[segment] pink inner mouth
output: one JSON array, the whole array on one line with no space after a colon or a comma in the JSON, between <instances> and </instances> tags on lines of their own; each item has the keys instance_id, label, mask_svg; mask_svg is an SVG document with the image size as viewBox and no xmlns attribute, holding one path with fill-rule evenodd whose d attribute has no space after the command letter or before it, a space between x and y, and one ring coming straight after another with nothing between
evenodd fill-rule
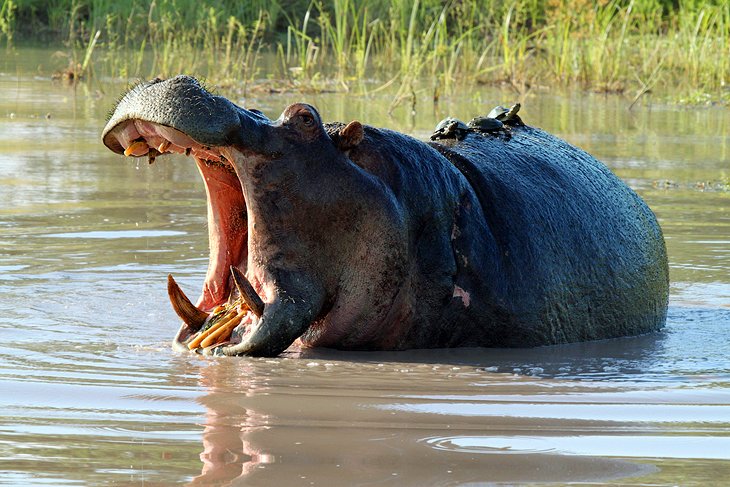
<instances>
[{"instance_id":1,"label":"pink inner mouth","mask_svg":"<svg viewBox=\"0 0 730 487\"><path fill-rule=\"evenodd\" d=\"M207 212L210 254L209 264L202 293L196 304L199 309L209 312L219 305L227 301L233 287L230 266L235 266L245 274L247 266L247 251L248 223L246 205L239 178L234 167L226 157L229 153L226 148L204 146L183 133L173 128L140 120L130 120L116 127L111 134L125 150L125 155L138 156L148 155L151 163L156 155L168 152L179 153L193 156L204 182L207 198Z\"/></svg>"},{"instance_id":2,"label":"pink inner mouth","mask_svg":"<svg viewBox=\"0 0 730 487\"><path fill-rule=\"evenodd\" d=\"M197 303L199 309L210 310L227 299L231 291L231 283L230 266L234 266L245 271L247 251L247 218L246 205L240 182L231 165L212 164L196 156L196 163L204 181L207 195L210 259L202 294Z\"/></svg>"}]
</instances>

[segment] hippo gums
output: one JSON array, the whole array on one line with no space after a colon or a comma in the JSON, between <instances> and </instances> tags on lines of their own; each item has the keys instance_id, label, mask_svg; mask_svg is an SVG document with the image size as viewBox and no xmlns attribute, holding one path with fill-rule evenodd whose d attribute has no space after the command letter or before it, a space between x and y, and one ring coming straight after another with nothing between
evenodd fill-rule
<instances>
[{"instance_id":1,"label":"hippo gums","mask_svg":"<svg viewBox=\"0 0 730 487\"><path fill-rule=\"evenodd\" d=\"M315 108L302 102L290 106L273 122L259 111L244 109L205 90L193 77L180 76L139 84L122 97L103 132L103 143L112 151L134 157L176 153L192 156L206 186L210 255L208 270L199 300L193 305L169 276L168 290L174 309L184 322L173 342L177 348L219 355L276 356L291 346L367 350L450 347L528 347L641 334L659 329L667 318L668 270L664 240L654 214L633 191L590 155L545 132L527 125L516 115L519 107L499 108L466 124L455 119L444 120L429 142L357 122L324 124Z\"/></svg>"}]
</instances>

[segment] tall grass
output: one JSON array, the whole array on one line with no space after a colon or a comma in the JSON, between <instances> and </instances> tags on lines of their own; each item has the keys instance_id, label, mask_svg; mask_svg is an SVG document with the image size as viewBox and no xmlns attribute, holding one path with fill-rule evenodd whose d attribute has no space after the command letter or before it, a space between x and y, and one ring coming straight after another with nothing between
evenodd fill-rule
<instances>
[{"instance_id":1,"label":"tall grass","mask_svg":"<svg viewBox=\"0 0 730 487\"><path fill-rule=\"evenodd\" d=\"M2 4L0 6L0 39L5 38L7 42L8 46L12 45L14 29L15 12L16 6L13 0L2 0Z\"/></svg>"},{"instance_id":2,"label":"tall grass","mask_svg":"<svg viewBox=\"0 0 730 487\"><path fill-rule=\"evenodd\" d=\"M247 2L223 0L70 0L0 0L0 35L9 41L29 36L24 27L39 35L64 40L70 48L84 49L97 31L102 32L88 60L99 73L125 78L193 72L221 85L242 81L245 88L261 74L262 53L274 53L275 63L267 68L267 83L298 89L374 90L374 84L395 89L394 106L416 98L418 90L430 90L435 100L464 86L480 83L506 83L521 93L550 86L577 87L594 91L626 93L635 97L659 88L691 98L703 93L715 99L730 99L730 4L724 0L539 0L506 0L486 3L480 0L366 0L255 0Z\"/></svg>"}]
</instances>

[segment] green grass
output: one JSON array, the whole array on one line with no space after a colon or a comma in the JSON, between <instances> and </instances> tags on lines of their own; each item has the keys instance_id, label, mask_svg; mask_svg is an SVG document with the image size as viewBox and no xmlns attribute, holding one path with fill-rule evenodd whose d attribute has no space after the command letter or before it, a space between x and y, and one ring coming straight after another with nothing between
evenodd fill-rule
<instances>
[{"instance_id":1,"label":"green grass","mask_svg":"<svg viewBox=\"0 0 730 487\"><path fill-rule=\"evenodd\" d=\"M168 76L182 72L193 73L221 85L244 85L244 91L265 77L266 84L287 89L371 91L387 85L395 91L393 107L405 102L415 103L417 91L429 90L434 99L479 83L506 84L523 94L533 89L560 87L625 94L637 102L644 94L660 91L680 99L727 100L730 71L730 5L726 1L672 0L505 0L501 2L414 0L249 1L217 0L70 0L0 0L0 37L8 44L44 38L63 41L69 50L84 52L85 71L120 78ZM263 67L263 57L275 59Z\"/></svg>"},{"instance_id":2,"label":"green grass","mask_svg":"<svg viewBox=\"0 0 730 487\"><path fill-rule=\"evenodd\" d=\"M11 0L2 0L2 4L0 6L0 39L6 38L8 45L12 44L15 27L15 14L16 4Z\"/></svg>"}]
</instances>

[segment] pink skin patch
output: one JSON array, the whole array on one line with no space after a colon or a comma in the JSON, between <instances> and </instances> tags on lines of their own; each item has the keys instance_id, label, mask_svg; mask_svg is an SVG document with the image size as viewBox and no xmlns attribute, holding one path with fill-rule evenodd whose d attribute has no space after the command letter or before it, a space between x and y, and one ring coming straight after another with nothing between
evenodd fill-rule
<instances>
[{"instance_id":1,"label":"pink skin patch","mask_svg":"<svg viewBox=\"0 0 730 487\"><path fill-rule=\"evenodd\" d=\"M454 286L454 291L452 296L455 297L461 298L462 302L465 307L469 307L470 303L470 293L466 291L458 286Z\"/></svg>"}]
</instances>

